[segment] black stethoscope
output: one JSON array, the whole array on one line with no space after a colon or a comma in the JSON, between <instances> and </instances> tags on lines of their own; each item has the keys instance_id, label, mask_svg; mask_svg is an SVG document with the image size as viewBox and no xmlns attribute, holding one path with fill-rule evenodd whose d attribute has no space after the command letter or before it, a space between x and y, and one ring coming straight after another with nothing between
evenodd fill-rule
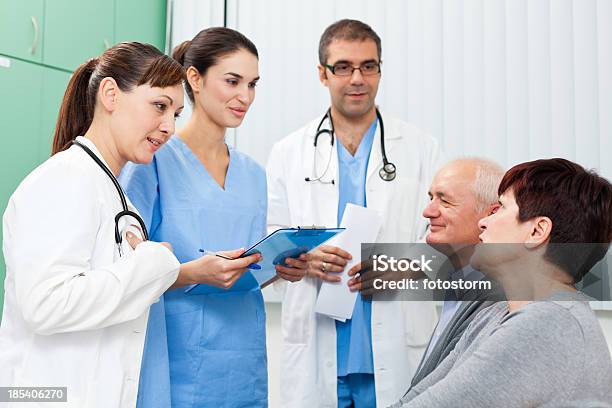
<instances>
[{"instance_id":1,"label":"black stethoscope","mask_svg":"<svg viewBox=\"0 0 612 408\"><path fill-rule=\"evenodd\" d=\"M73 144L78 146L84 150L94 161L107 175L113 183L119 195L123 209L115 217L115 241L117 245L120 257L122 253L121 247L122 239L119 229L119 222L122 217L127 216L131 216L139 223L142 233L143 240L148 242L149 238L148 233L143 219L139 215L134 212L129 210L127 204L125 194L116 178L104 163L85 145L75 140Z\"/></svg>"},{"instance_id":2,"label":"black stethoscope","mask_svg":"<svg viewBox=\"0 0 612 408\"><path fill-rule=\"evenodd\" d=\"M314 140L314 151L313 170L314 178L306 177L305 182L319 182L325 184L335 184L334 178L330 181L324 181L323 179L329 168L333 152L331 148L326 166L323 172L320 176L316 176L316 152L319 136L323 134L328 134L330 137L330 145L333 149L335 139L334 132L334 126L330 108L329 108L317 127L316 134ZM396 175L396 166L387 159L384 142L384 126L383 119L377 107L376 109L376 114L380 127L381 150L383 161L383 165L379 171L380 178L385 181L391 181L395 179ZM330 125L330 129L321 128L326 119L329 119Z\"/></svg>"}]
</instances>

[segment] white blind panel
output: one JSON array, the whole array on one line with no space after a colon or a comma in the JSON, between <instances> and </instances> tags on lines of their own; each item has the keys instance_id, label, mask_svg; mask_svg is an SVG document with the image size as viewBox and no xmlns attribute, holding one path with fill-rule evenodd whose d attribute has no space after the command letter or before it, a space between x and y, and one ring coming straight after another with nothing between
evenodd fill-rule
<instances>
[{"instance_id":1,"label":"white blind panel","mask_svg":"<svg viewBox=\"0 0 612 408\"><path fill-rule=\"evenodd\" d=\"M597 40L598 46L597 50L598 82L598 89L599 121L599 141L601 148L601 160L600 165L602 173L609 177L612 176L612 1L608 0L599 0L597 3Z\"/></svg>"},{"instance_id":2,"label":"white blind panel","mask_svg":"<svg viewBox=\"0 0 612 408\"><path fill-rule=\"evenodd\" d=\"M413 119L426 131L441 140L445 128L441 113L443 108L444 92L444 84L441 80L443 73L443 36L442 32L443 22L442 1L431 1L423 2L422 27L423 43L421 47L423 51L423 60L418 62L422 65L423 79L423 91L411 99L415 105L419 105L419 98L424 110L422 120ZM403 93L397 92L389 93L395 95L399 103L389 100L389 106L401 106ZM402 112L401 117L408 117L409 110ZM401 77L401 72L396 75ZM389 65L393 65L391 59Z\"/></svg>"},{"instance_id":3,"label":"white blind panel","mask_svg":"<svg viewBox=\"0 0 612 408\"><path fill-rule=\"evenodd\" d=\"M550 74L551 70L550 35L551 31L549 1L545 0L532 0L527 2L527 24L528 42L527 59L528 63L527 70L527 87L530 91L528 95L528 108L529 126L528 130L530 158L550 157L552 153L551 146L553 142L551 135L551 106L550 102L551 88Z\"/></svg>"},{"instance_id":4,"label":"white blind panel","mask_svg":"<svg viewBox=\"0 0 612 408\"><path fill-rule=\"evenodd\" d=\"M450 0L445 0L443 10L443 24L442 28L443 42L443 75L440 79L444 85L443 92L443 104L442 117L444 128L444 133L438 136L448 155L463 154L464 132L464 113L465 105L463 100L464 94L464 63L463 40L463 3Z\"/></svg>"},{"instance_id":5,"label":"white blind panel","mask_svg":"<svg viewBox=\"0 0 612 408\"><path fill-rule=\"evenodd\" d=\"M465 142L463 148L464 153L469 153L470 147L479 144L484 138L484 123L481 118L484 107L484 18L483 0L469 0L466 4L469 9L474 10L474 12L463 13L463 42L468 45L463 56L463 100L465 109L463 110L464 122L464 138Z\"/></svg>"},{"instance_id":6,"label":"white blind panel","mask_svg":"<svg viewBox=\"0 0 612 408\"><path fill-rule=\"evenodd\" d=\"M551 95L544 95L551 100L551 140L551 155L575 160L574 111L574 81L573 52L574 48L573 31L572 0L559 0L550 5L550 39L551 67L550 71L551 85Z\"/></svg>"},{"instance_id":7,"label":"white blind panel","mask_svg":"<svg viewBox=\"0 0 612 408\"><path fill-rule=\"evenodd\" d=\"M505 143L507 151L506 162L512 164L524 161L526 154L530 154L529 147L529 127L530 119L528 114L529 110L528 98L529 93L527 69L529 64L527 57L528 42L527 21L527 0L514 0L505 2L506 16L506 73L507 103L506 118L508 138Z\"/></svg>"},{"instance_id":8,"label":"white blind panel","mask_svg":"<svg viewBox=\"0 0 612 408\"><path fill-rule=\"evenodd\" d=\"M574 28L574 76L574 95L576 102L574 106L576 159L579 162L599 167L600 152L592 147L599 145L599 118L598 95L598 60L596 0L581 0L573 2Z\"/></svg>"},{"instance_id":9,"label":"white blind panel","mask_svg":"<svg viewBox=\"0 0 612 408\"><path fill-rule=\"evenodd\" d=\"M504 0L492 0L484 2L484 32L487 33L483 38L485 61L483 62L484 68L484 106L482 117L484 124L484 138L482 151L476 151L478 145L468 147L475 154L480 154L486 157L497 159L502 165L506 162L504 153L500 152L500 146L505 146L507 139L507 101L506 96L507 92L506 85L506 49L505 45L506 31Z\"/></svg>"}]
</instances>

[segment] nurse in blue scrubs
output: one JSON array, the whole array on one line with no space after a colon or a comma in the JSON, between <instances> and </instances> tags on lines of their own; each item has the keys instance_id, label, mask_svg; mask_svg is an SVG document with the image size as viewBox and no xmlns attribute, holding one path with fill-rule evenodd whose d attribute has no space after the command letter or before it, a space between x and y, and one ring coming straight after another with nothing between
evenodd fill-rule
<instances>
[{"instance_id":1,"label":"nurse in blue scrubs","mask_svg":"<svg viewBox=\"0 0 612 408\"><path fill-rule=\"evenodd\" d=\"M225 28L212 28L201 31L193 40L185 42L175 49L173 57L186 68L187 78L186 90L193 107L193 113L186 126L178 131L156 154L151 165L127 167L120 177L130 199L149 224L151 239L171 243L178 259L183 262L202 256L201 250L216 251L226 248L246 248L265 236L267 204L265 171L253 159L225 145L225 129L239 126L255 97L255 87L259 78L257 49L251 41L236 31ZM220 275L216 286L184 287L169 291L151 310L140 381L138 407L266 407L268 399L264 304L260 288L250 280L247 273L231 286ZM280 275L287 280L299 280L301 275Z\"/></svg>"}]
</instances>

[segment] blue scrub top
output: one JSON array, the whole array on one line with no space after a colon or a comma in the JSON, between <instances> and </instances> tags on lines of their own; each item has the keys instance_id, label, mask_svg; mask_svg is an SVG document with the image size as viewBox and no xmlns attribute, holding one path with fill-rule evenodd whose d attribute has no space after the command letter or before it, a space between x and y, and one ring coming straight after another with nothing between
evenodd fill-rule
<instances>
[{"instance_id":1,"label":"blue scrub top","mask_svg":"<svg viewBox=\"0 0 612 408\"><path fill-rule=\"evenodd\" d=\"M166 292L164 301L151 307L142 365L138 399L138 407L195 407L206 406L267 407L267 364L265 344L265 313L263 299L259 286L244 290L192 295L181 288ZM148 165L128 165L122 172L120 180L132 202L142 215L150 231L150 240L170 242L179 261L183 263L201 256L200 249L213 251L248 247L262 238L266 230L267 197L265 171L246 155L229 148L230 160L224 188L220 187L185 143L175 135L155 155L153 162Z\"/></svg>"},{"instance_id":2,"label":"blue scrub top","mask_svg":"<svg viewBox=\"0 0 612 408\"><path fill-rule=\"evenodd\" d=\"M338 377L356 373L374 374L373 365L371 331L371 311L372 305L370 299L365 300L358 294L354 308L352 318L344 322L336 321L337 341L337 359ZM338 225L342 219L346 204L351 203L365 207L367 205L365 188L367 167L377 125L377 120L375 120L365 134L354 156L350 154L342 144L338 142L339 186Z\"/></svg>"}]
</instances>

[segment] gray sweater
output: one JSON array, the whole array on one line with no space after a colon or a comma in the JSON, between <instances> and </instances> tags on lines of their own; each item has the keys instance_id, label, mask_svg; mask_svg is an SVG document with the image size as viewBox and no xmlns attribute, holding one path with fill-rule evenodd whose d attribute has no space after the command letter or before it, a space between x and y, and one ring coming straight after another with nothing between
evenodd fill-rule
<instances>
[{"instance_id":1,"label":"gray sweater","mask_svg":"<svg viewBox=\"0 0 612 408\"><path fill-rule=\"evenodd\" d=\"M547 300L530 303L510 314L506 302L500 302L480 312L474 319L448 357L430 374L409 391L395 407L415 408L420 407L505 407L612 407L612 361L601 328L585 297L579 293L557 292Z\"/></svg>"}]
</instances>

